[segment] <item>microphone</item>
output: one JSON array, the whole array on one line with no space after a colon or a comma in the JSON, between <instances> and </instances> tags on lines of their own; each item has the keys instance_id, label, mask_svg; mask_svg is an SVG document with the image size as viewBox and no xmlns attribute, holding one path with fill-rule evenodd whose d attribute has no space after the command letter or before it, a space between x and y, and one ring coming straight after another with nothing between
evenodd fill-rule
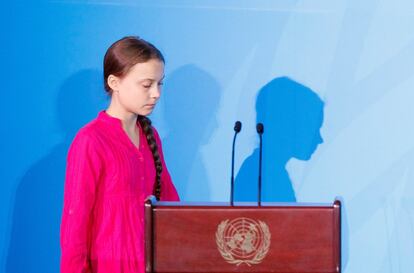
<instances>
[{"instance_id":1,"label":"microphone","mask_svg":"<svg viewBox=\"0 0 414 273\"><path fill-rule=\"evenodd\" d=\"M260 140L260 147L259 152L260 150L259 157L259 168L258 185L258 206L261 206L261 197L262 179L262 136L264 132L264 127L262 123L258 123L256 126L257 133L259 134Z\"/></svg>"},{"instance_id":2,"label":"microphone","mask_svg":"<svg viewBox=\"0 0 414 273\"><path fill-rule=\"evenodd\" d=\"M235 146L236 138L237 134L241 131L242 125L240 121L236 121L234 127L235 134L234 135L232 149L232 155L231 174L231 186L230 201L230 205L233 206L234 200L234 164L235 150Z\"/></svg>"}]
</instances>

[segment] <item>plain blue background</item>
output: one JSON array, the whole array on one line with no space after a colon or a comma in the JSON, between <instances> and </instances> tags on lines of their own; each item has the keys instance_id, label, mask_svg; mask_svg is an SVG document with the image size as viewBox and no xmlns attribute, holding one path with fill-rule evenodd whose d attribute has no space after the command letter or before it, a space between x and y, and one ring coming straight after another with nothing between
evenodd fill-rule
<instances>
[{"instance_id":1,"label":"plain blue background","mask_svg":"<svg viewBox=\"0 0 414 273\"><path fill-rule=\"evenodd\" d=\"M71 0L67 1L10 1L3 4L1 14L2 105L0 195L0 271L10 273L59 272L59 231L66 153L76 131L104 109L108 101L102 86L102 59L108 45L126 35L140 35L160 48L166 58L166 78L162 99L151 118L161 134L168 168L184 201L227 201L229 193L231 146L234 121L243 121L243 129L238 138L236 158L236 200L255 200L258 139L254 129L257 121L265 123L264 146L264 199L273 201L332 202L338 196L343 202L343 268L345 273L410 273L414 267L414 190L413 182L414 149L414 31L414 4L407 0L366 0L330 1L326 0L280 1L194 1Z\"/></svg>"}]
</instances>

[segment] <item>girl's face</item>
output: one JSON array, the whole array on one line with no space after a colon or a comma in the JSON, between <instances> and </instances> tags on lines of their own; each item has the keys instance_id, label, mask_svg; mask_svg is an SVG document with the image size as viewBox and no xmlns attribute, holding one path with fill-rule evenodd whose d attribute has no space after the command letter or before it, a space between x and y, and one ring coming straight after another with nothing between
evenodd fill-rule
<instances>
[{"instance_id":1,"label":"girl's face","mask_svg":"<svg viewBox=\"0 0 414 273\"><path fill-rule=\"evenodd\" d=\"M156 59L152 59L144 63L138 63L133 66L125 76L121 78L115 77L116 83L113 89L112 96L117 96L120 105L125 111L144 116L150 115L161 95L161 91L162 81L164 77L164 63Z\"/></svg>"}]
</instances>

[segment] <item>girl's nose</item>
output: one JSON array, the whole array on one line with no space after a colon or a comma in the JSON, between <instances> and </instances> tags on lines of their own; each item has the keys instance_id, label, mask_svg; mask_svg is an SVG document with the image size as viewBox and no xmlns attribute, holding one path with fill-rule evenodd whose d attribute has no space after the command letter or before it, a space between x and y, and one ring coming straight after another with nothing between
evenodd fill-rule
<instances>
[{"instance_id":1,"label":"girl's nose","mask_svg":"<svg viewBox=\"0 0 414 273\"><path fill-rule=\"evenodd\" d=\"M161 88L160 86L156 86L155 89L154 87L151 93L151 98L153 98L157 100L160 98L161 92Z\"/></svg>"}]
</instances>

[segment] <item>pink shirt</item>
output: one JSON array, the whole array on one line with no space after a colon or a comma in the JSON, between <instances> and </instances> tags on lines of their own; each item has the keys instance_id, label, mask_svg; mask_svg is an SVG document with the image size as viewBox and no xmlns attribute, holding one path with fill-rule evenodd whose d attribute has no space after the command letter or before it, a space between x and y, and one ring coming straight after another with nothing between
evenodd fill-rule
<instances>
[{"instance_id":1,"label":"pink shirt","mask_svg":"<svg viewBox=\"0 0 414 273\"><path fill-rule=\"evenodd\" d=\"M61 227L61 273L138 273L145 272L144 263L144 201L146 197L152 194L155 177L155 170L153 158L145 137L140 127L140 144L138 149L131 141L123 129L120 120L109 115L102 111L97 118L81 129L76 136L69 150L67 161L66 177L64 193L64 206ZM154 133L163 164L161 196L161 200L178 201L179 197L172 182L164 161L159 135L153 127Z\"/></svg>"}]
</instances>

